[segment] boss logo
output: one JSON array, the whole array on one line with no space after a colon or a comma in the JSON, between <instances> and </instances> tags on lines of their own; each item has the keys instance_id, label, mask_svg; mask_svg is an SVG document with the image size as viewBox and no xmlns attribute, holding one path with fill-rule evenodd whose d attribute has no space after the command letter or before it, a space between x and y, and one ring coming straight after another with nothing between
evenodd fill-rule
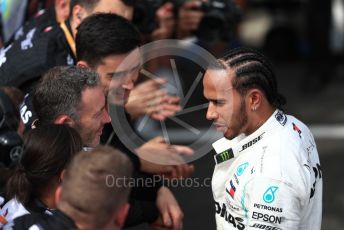
<instances>
[{"instance_id":1,"label":"boss logo","mask_svg":"<svg viewBox=\"0 0 344 230\"><path fill-rule=\"evenodd\" d=\"M242 149L239 151L241 152L255 144L260 141L263 137L264 133L261 134L261 135L255 138L242 146Z\"/></svg>"}]
</instances>

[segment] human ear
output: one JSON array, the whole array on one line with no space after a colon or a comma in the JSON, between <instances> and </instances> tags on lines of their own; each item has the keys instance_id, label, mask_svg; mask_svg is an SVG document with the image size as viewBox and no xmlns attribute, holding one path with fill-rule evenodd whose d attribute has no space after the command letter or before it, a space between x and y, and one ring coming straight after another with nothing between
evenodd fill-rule
<instances>
[{"instance_id":1,"label":"human ear","mask_svg":"<svg viewBox=\"0 0 344 230\"><path fill-rule=\"evenodd\" d=\"M76 25L80 25L83 19L86 12L85 11L84 7L81 7L83 6L77 4L77 5L74 6L72 10L72 17L74 21L75 19Z\"/></svg>"},{"instance_id":2,"label":"human ear","mask_svg":"<svg viewBox=\"0 0 344 230\"><path fill-rule=\"evenodd\" d=\"M64 177L65 171L67 170L63 169L61 172L59 179L59 181L61 181L62 182Z\"/></svg>"},{"instance_id":3,"label":"human ear","mask_svg":"<svg viewBox=\"0 0 344 230\"><path fill-rule=\"evenodd\" d=\"M87 62L81 60L79 61L78 61L76 65L78 66L76 67L83 68L89 68L89 66Z\"/></svg>"},{"instance_id":4,"label":"human ear","mask_svg":"<svg viewBox=\"0 0 344 230\"><path fill-rule=\"evenodd\" d=\"M57 117L54 121L54 124L63 124L67 125L71 127L74 127L75 123L75 122L70 116L63 114L62 114L58 116Z\"/></svg>"},{"instance_id":5,"label":"human ear","mask_svg":"<svg viewBox=\"0 0 344 230\"><path fill-rule=\"evenodd\" d=\"M57 190L56 188L55 197L55 201L57 205L60 201L61 199L62 190L61 186L58 186Z\"/></svg>"},{"instance_id":6,"label":"human ear","mask_svg":"<svg viewBox=\"0 0 344 230\"><path fill-rule=\"evenodd\" d=\"M129 209L130 205L127 203L123 204L118 208L118 209L115 215L115 221L116 225L120 227L121 228L122 228L126 219Z\"/></svg>"},{"instance_id":7,"label":"human ear","mask_svg":"<svg viewBox=\"0 0 344 230\"><path fill-rule=\"evenodd\" d=\"M260 107L262 102L262 92L260 90L256 89L251 89L253 90L249 90L247 94L248 102L249 109L253 111L257 111Z\"/></svg>"}]
</instances>

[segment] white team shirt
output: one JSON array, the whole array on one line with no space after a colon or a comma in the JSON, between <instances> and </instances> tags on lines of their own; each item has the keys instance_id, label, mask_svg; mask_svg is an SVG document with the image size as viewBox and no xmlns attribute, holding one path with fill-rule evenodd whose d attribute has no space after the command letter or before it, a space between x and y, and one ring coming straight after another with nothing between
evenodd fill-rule
<instances>
[{"instance_id":1,"label":"white team shirt","mask_svg":"<svg viewBox=\"0 0 344 230\"><path fill-rule=\"evenodd\" d=\"M301 122L293 117L276 110L273 114L258 130L246 137L242 135L230 141L223 138L212 144L217 153L214 157L216 162L212 182L212 188L216 211L216 222L218 230L239 229L267 229L271 230L286 229L290 230L295 229L321 229L322 207L322 174L316 145L310 130Z\"/></svg>"},{"instance_id":2,"label":"white team shirt","mask_svg":"<svg viewBox=\"0 0 344 230\"><path fill-rule=\"evenodd\" d=\"M4 224L9 223L10 223L16 218L24 215L29 214L29 211L16 199L14 198L10 200L0 209L0 215L5 221L6 222L2 223L4 225L4 229L8 229L5 227L7 227L12 224L8 224L7 226ZM1 228L3 226L1 225L0 225Z\"/></svg>"}]
</instances>

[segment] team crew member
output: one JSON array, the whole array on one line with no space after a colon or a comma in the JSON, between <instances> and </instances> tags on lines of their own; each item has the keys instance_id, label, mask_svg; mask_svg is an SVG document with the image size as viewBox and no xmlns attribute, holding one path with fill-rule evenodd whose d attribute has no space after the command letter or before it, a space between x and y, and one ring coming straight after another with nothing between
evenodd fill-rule
<instances>
[{"instance_id":1,"label":"team crew member","mask_svg":"<svg viewBox=\"0 0 344 230\"><path fill-rule=\"evenodd\" d=\"M70 0L55 0L54 5L46 9L42 9L37 12L30 20L26 22L19 28L11 39L7 42L6 46L15 41L27 36L29 32L33 29L41 31L50 27L57 27L59 22L63 22L69 17L70 13Z\"/></svg>"},{"instance_id":2,"label":"team crew member","mask_svg":"<svg viewBox=\"0 0 344 230\"><path fill-rule=\"evenodd\" d=\"M76 63L75 44L76 27L88 16L96 12L112 12L127 18L131 20L133 8L130 1L120 0L75 0L71 2L71 17L59 26L51 26L33 28L24 36L0 51L0 84L18 87L28 93L38 80L46 71L52 67L60 65L73 65Z\"/></svg>"},{"instance_id":3,"label":"team crew member","mask_svg":"<svg viewBox=\"0 0 344 230\"><path fill-rule=\"evenodd\" d=\"M110 229L121 229L128 213L129 206L127 202L130 188L127 186L109 186L108 178L115 180L119 178L130 178L132 171L132 165L127 157L110 147L99 146L90 153L86 152L80 152L73 160L65 172L61 186L57 189L55 197L58 209L53 211L53 215L27 215L14 220L14 227L9 226L8 229L20 230L25 229L59 230L62 229L79 229L83 230L90 229L97 229L101 230Z\"/></svg>"},{"instance_id":4,"label":"team crew member","mask_svg":"<svg viewBox=\"0 0 344 230\"><path fill-rule=\"evenodd\" d=\"M110 121L104 94L103 89L100 83L98 74L87 68L79 68L75 66L67 66L63 67L55 67L48 71L37 86L34 94L33 103L39 119L38 125L53 123L58 124L66 124L76 129L79 133L82 139L84 145L90 149L96 147L100 142L100 138L104 125ZM129 217L126 225L127 227L145 222L152 222L157 221L161 225L172 227L177 230L181 229L182 219L182 212L170 189L158 186L140 187L133 188L136 194L141 195L141 197L131 195L131 205L129 213ZM152 143L153 144L140 146L138 151L151 152L168 151L168 148L158 144ZM138 169L134 168L136 174L141 174ZM172 149L179 146L171 145Z\"/></svg>"},{"instance_id":5,"label":"team crew member","mask_svg":"<svg viewBox=\"0 0 344 230\"><path fill-rule=\"evenodd\" d=\"M116 92L116 96L111 96L112 102L120 107L127 109L128 96L130 98L135 82L139 76L139 71L141 67L139 61L131 66L121 70L119 68L121 64L131 52L139 55L140 35L134 26L127 20L114 14L99 13L91 16L84 20L78 28L78 32L76 38L76 47L78 59L77 66L90 68L96 71L99 75L100 82L104 90L105 97L108 93L110 86ZM147 154L155 157L159 156L168 159L178 154L191 153L192 150L184 146L175 146L177 151L172 151L162 138L158 138L152 139L145 143L146 147L159 145L161 149L149 148L149 151L140 151L144 148L138 148L135 154L125 147L119 140L110 123L105 125L101 139L102 143L109 143L113 146L120 149L124 152L133 160L134 166L144 172L157 174L163 172L165 176L178 177L188 177L193 171L193 166L184 164L175 167L163 165L154 164L144 159L148 159ZM159 110L161 113L155 115L170 116L178 110L177 102L175 97L164 95L154 97L153 101L160 100ZM156 95L160 94L162 90L156 89ZM131 117L131 113L126 117ZM136 155L140 156L140 160ZM183 161L178 162L183 163Z\"/></svg>"},{"instance_id":6,"label":"team crew member","mask_svg":"<svg viewBox=\"0 0 344 230\"><path fill-rule=\"evenodd\" d=\"M212 188L215 201L217 229L307 229L320 229L322 213L322 174L315 142L313 137L307 126L294 117L284 114L280 107L285 103L284 98L278 94L276 79L268 60L262 55L249 49L240 48L231 52L219 61L217 66L213 66L207 70L204 79L204 95L210 101L207 113L207 119L213 120L218 130L224 133L225 138L221 139L213 144L216 151L215 160L216 164L213 176Z\"/></svg>"},{"instance_id":7,"label":"team crew member","mask_svg":"<svg viewBox=\"0 0 344 230\"><path fill-rule=\"evenodd\" d=\"M24 139L25 152L14 169L11 176L7 182L6 189L6 197L9 201L0 209L0 214L5 222L9 222L18 217L27 214L39 213L40 214L51 214L51 210L56 208L55 198L54 194L62 179L62 175L68 164L77 153L82 150L82 141L78 132L66 125L58 125L51 124L40 126L28 132Z\"/></svg>"}]
</instances>

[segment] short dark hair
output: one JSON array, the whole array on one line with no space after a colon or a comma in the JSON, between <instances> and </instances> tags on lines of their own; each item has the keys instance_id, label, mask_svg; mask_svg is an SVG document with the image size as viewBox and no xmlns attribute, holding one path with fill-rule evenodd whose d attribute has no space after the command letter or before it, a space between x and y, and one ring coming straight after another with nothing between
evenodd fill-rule
<instances>
[{"instance_id":1,"label":"short dark hair","mask_svg":"<svg viewBox=\"0 0 344 230\"><path fill-rule=\"evenodd\" d=\"M82 91L86 88L92 88L99 85L99 78L98 74L91 70L86 68L79 68L75 66L59 66L51 69L44 75L34 92L33 101L33 106L39 120L39 124L53 123L57 116L65 114L74 119L79 119L78 111L80 107Z\"/></svg>"},{"instance_id":2,"label":"short dark hair","mask_svg":"<svg viewBox=\"0 0 344 230\"><path fill-rule=\"evenodd\" d=\"M225 69L229 68L234 71L235 75L232 82L233 86L241 95L245 95L248 90L254 88L258 88L263 91L269 103L277 108L282 109L282 106L286 104L286 99L278 92L277 83L276 77L271 64L269 60L262 54L257 51L250 48L241 47L232 50L226 55L222 58L219 59L217 65L212 66L212 68L216 68Z\"/></svg>"},{"instance_id":3,"label":"short dark hair","mask_svg":"<svg viewBox=\"0 0 344 230\"><path fill-rule=\"evenodd\" d=\"M114 212L118 210L119 206L127 202L130 188L124 181L131 178L133 167L128 157L119 151L109 146L99 146L90 152L81 152L74 158L64 174L64 179L62 183L62 190L60 203L57 204L59 209L65 213L76 222L82 224L90 229L98 229L108 222ZM117 183L118 180L122 180L122 182Z\"/></svg>"},{"instance_id":4,"label":"short dark hair","mask_svg":"<svg viewBox=\"0 0 344 230\"><path fill-rule=\"evenodd\" d=\"M77 131L70 127L65 125L60 125L50 124L48 125L43 125L29 131L24 138L24 142L25 150L23 155L15 169L13 174L7 182L6 190L7 198L15 198L25 205L34 197L38 198L51 182L59 178L61 173L66 167L76 153L82 150L82 140Z\"/></svg>"},{"instance_id":5,"label":"short dark hair","mask_svg":"<svg viewBox=\"0 0 344 230\"><path fill-rule=\"evenodd\" d=\"M124 54L129 52L138 47L141 41L139 32L128 20L120 16L110 13L98 13L88 17L79 25L77 34L76 35L76 42L77 60L82 60L87 62L89 66L93 68L101 63L102 59L110 55Z\"/></svg>"}]
</instances>

